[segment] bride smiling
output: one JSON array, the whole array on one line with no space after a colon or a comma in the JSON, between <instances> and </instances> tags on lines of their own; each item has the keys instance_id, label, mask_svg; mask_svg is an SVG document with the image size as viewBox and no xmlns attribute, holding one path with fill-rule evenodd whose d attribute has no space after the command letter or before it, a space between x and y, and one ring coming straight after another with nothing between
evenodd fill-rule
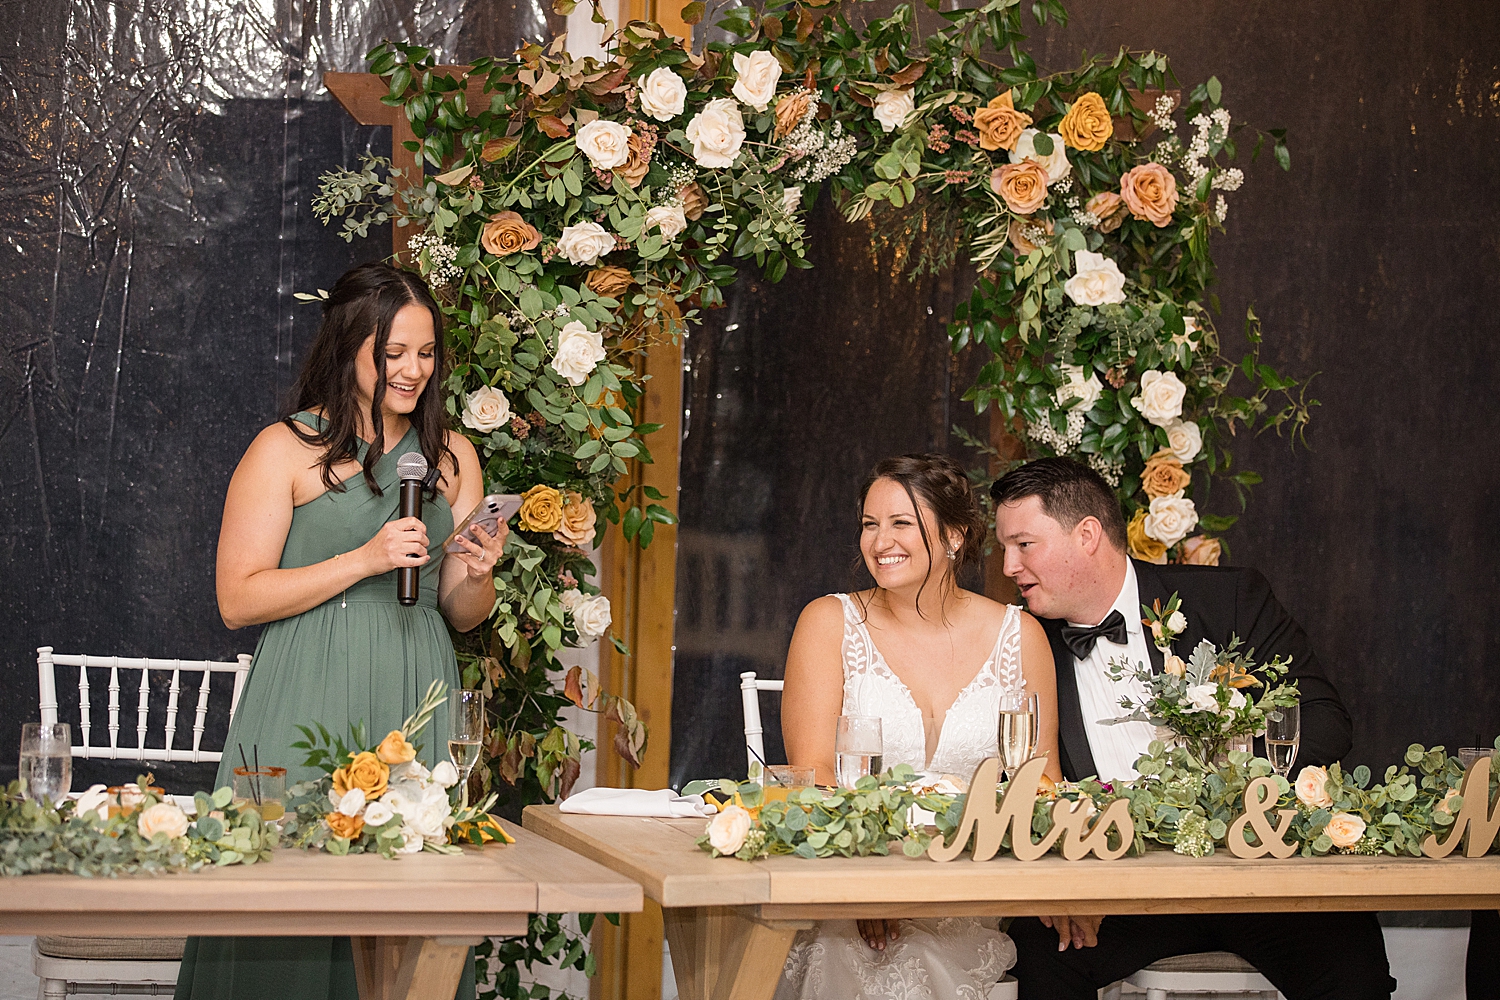
<instances>
[{"instance_id":1,"label":"bride smiling","mask_svg":"<svg viewBox=\"0 0 1500 1000\"><path fill-rule=\"evenodd\" d=\"M988 526L963 469L946 455L906 455L877 463L861 491L860 551L876 587L858 593L827 595L808 604L800 618L789 649L782 712L784 741L791 764L815 766L819 783L834 783L836 719L842 714L882 718L885 768L905 763L934 777L945 773L966 781L980 761L998 754L998 718L1002 696L1025 690L1038 695L1040 718L1038 752L1049 757L1047 775L1058 781L1055 677L1050 649L1041 625L1018 607L1003 605L958 586L960 572L979 557ZM993 918L950 917L822 922L797 936L776 991L777 1000L913 1000L943 997L983 1000L1015 960L1015 948Z\"/></svg>"}]
</instances>

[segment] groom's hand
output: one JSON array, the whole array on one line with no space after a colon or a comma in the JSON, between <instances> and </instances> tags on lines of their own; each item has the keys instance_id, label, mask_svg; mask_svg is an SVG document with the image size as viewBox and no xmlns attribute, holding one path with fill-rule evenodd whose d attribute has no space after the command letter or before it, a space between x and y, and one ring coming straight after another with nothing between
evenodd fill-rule
<instances>
[{"instance_id":1,"label":"groom's hand","mask_svg":"<svg viewBox=\"0 0 1500 1000\"><path fill-rule=\"evenodd\" d=\"M887 940L894 942L899 937L898 920L894 919L856 920L858 932L868 946L874 950L885 951Z\"/></svg>"},{"instance_id":2,"label":"groom's hand","mask_svg":"<svg viewBox=\"0 0 1500 1000\"><path fill-rule=\"evenodd\" d=\"M1040 920L1044 925L1055 929L1059 936L1059 951L1066 951L1070 943L1076 948L1094 947L1098 944L1097 933L1104 917L1100 916L1060 915L1062 916L1040 916Z\"/></svg>"}]
</instances>

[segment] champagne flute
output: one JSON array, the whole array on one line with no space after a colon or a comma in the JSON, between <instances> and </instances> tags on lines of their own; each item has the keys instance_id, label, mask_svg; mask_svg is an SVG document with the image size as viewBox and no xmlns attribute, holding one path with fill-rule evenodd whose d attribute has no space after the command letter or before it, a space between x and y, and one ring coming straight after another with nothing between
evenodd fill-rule
<instances>
[{"instance_id":1,"label":"champagne flute","mask_svg":"<svg viewBox=\"0 0 1500 1000\"><path fill-rule=\"evenodd\" d=\"M448 751L464 789L463 802L467 805L467 780L480 758L484 727L484 696L479 690L455 690L449 693L449 721Z\"/></svg>"},{"instance_id":2,"label":"champagne flute","mask_svg":"<svg viewBox=\"0 0 1500 1000\"><path fill-rule=\"evenodd\" d=\"M1035 756L1038 742L1039 720L1039 709L1038 696L1022 691L1017 698L1002 703L999 718L999 744L1002 762L1008 776L1013 779L1019 768Z\"/></svg>"},{"instance_id":3,"label":"champagne flute","mask_svg":"<svg viewBox=\"0 0 1500 1000\"><path fill-rule=\"evenodd\" d=\"M877 717L843 715L838 718L836 733L836 779L840 787L853 788L861 777L881 774L883 769L883 741L881 720Z\"/></svg>"},{"instance_id":4,"label":"champagne flute","mask_svg":"<svg viewBox=\"0 0 1500 1000\"><path fill-rule=\"evenodd\" d=\"M1276 773L1284 778L1288 777L1297 755L1300 742L1300 704L1274 708L1267 713L1265 735L1267 755Z\"/></svg>"},{"instance_id":5,"label":"champagne flute","mask_svg":"<svg viewBox=\"0 0 1500 1000\"><path fill-rule=\"evenodd\" d=\"M23 784L23 793L28 798L55 806L63 800L71 788L71 733L69 724L28 723L23 725L19 762L19 776Z\"/></svg>"}]
</instances>

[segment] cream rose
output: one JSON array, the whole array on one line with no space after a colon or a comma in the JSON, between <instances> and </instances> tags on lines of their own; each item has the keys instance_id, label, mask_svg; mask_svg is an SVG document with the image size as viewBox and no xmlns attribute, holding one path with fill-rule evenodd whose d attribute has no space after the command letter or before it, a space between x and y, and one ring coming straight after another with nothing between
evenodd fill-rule
<instances>
[{"instance_id":1,"label":"cream rose","mask_svg":"<svg viewBox=\"0 0 1500 1000\"><path fill-rule=\"evenodd\" d=\"M443 760L436 765L431 774L431 780L436 784L444 788L448 788L458 783L459 775L455 766L451 761Z\"/></svg>"},{"instance_id":2,"label":"cream rose","mask_svg":"<svg viewBox=\"0 0 1500 1000\"><path fill-rule=\"evenodd\" d=\"M508 423L513 414L509 401L501 391L493 387L484 386L467 395L462 421L465 426L483 433L489 433Z\"/></svg>"},{"instance_id":3,"label":"cream rose","mask_svg":"<svg viewBox=\"0 0 1500 1000\"><path fill-rule=\"evenodd\" d=\"M782 73L782 67L771 52L762 50L747 55L736 53L732 59L737 78L731 92L735 98L763 113L774 97L777 84Z\"/></svg>"},{"instance_id":4,"label":"cream rose","mask_svg":"<svg viewBox=\"0 0 1500 1000\"><path fill-rule=\"evenodd\" d=\"M600 332L587 330L582 322L576 320L567 324L559 331L557 349L549 366L573 386L582 386L597 366L606 356Z\"/></svg>"},{"instance_id":5,"label":"cream rose","mask_svg":"<svg viewBox=\"0 0 1500 1000\"><path fill-rule=\"evenodd\" d=\"M1065 293L1079 305L1092 306L1121 303L1125 301L1124 287L1125 277L1113 260L1101 254L1088 251L1078 251L1075 255L1075 273L1064 284Z\"/></svg>"},{"instance_id":6,"label":"cream rose","mask_svg":"<svg viewBox=\"0 0 1500 1000\"><path fill-rule=\"evenodd\" d=\"M1064 143L1061 135L1054 133L1048 133L1053 143L1052 152L1044 157L1035 150L1035 138L1041 132L1033 128L1027 128L1022 131L1009 155L1010 162L1015 163L1030 159L1042 165L1047 172L1049 185L1054 184L1067 176L1071 169L1071 165L1066 156Z\"/></svg>"},{"instance_id":7,"label":"cream rose","mask_svg":"<svg viewBox=\"0 0 1500 1000\"><path fill-rule=\"evenodd\" d=\"M1068 381L1055 390L1055 397L1059 407L1065 407L1073 400L1080 400L1074 407L1082 412L1087 412L1098 402L1102 395L1102 384L1096 374L1091 369L1086 378L1082 367L1063 363L1060 367Z\"/></svg>"},{"instance_id":8,"label":"cream rose","mask_svg":"<svg viewBox=\"0 0 1500 1000\"><path fill-rule=\"evenodd\" d=\"M576 134L576 146L597 170L611 170L624 164L628 158L631 130L622 124L602 119L595 119L580 127Z\"/></svg>"},{"instance_id":9,"label":"cream rose","mask_svg":"<svg viewBox=\"0 0 1500 1000\"><path fill-rule=\"evenodd\" d=\"M567 612L574 612L589 596L576 587L563 590L558 598L561 605Z\"/></svg>"},{"instance_id":10,"label":"cream rose","mask_svg":"<svg viewBox=\"0 0 1500 1000\"><path fill-rule=\"evenodd\" d=\"M647 75L640 77L637 82L640 106L643 112L658 121L666 122L684 111L687 88L681 77L667 67L659 67Z\"/></svg>"},{"instance_id":11,"label":"cream rose","mask_svg":"<svg viewBox=\"0 0 1500 1000\"><path fill-rule=\"evenodd\" d=\"M1177 459L1184 464L1191 463L1198 455L1202 447L1202 436L1201 429L1197 423L1179 419L1172 419L1165 427L1168 439L1168 447Z\"/></svg>"},{"instance_id":12,"label":"cream rose","mask_svg":"<svg viewBox=\"0 0 1500 1000\"><path fill-rule=\"evenodd\" d=\"M682 205L660 205L649 209L646 213L643 228L643 233L653 227L658 227L666 240L670 241L685 230L687 222Z\"/></svg>"},{"instance_id":13,"label":"cream rose","mask_svg":"<svg viewBox=\"0 0 1500 1000\"><path fill-rule=\"evenodd\" d=\"M1350 848L1356 845L1363 836L1366 829L1366 822L1356 814L1340 812L1333 815L1323 831L1337 848Z\"/></svg>"},{"instance_id":14,"label":"cream rose","mask_svg":"<svg viewBox=\"0 0 1500 1000\"><path fill-rule=\"evenodd\" d=\"M1185 676L1186 672L1186 665L1182 658L1174 654L1166 654L1164 657L1164 663L1163 668L1164 672L1170 675L1180 677ZM1170 733L1170 729L1166 730Z\"/></svg>"},{"instance_id":15,"label":"cream rose","mask_svg":"<svg viewBox=\"0 0 1500 1000\"><path fill-rule=\"evenodd\" d=\"M372 827L382 826L393 818L395 814L394 810L384 802L379 801L368 803L365 807L363 817L366 824Z\"/></svg>"},{"instance_id":16,"label":"cream rose","mask_svg":"<svg viewBox=\"0 0 1500 1000\"><path fill-rule=\"evenodd\" d=\"M689 123L685 131L686 138L693 144L693 155L698 166L710 168L727 168L732 166L740 150L746 135L742 115L734 101L721 98L709 102Z\"/></svg>"},{"instance_id":17,"label":"cream rose","mask_svg":"<svg viewBox=\"0 0 1500 1000\"><path fill-rule=\"evenodd\" d=\"M402 844L394 850L398 855L419 853L423 848L424 842L423 837L408 824L404 824L401 829Z\"/></svg>"},{"instance_id":18,"label":"cream rose","mask_svg":"<svg viewBox=\"0 0 1500 1000\"><path fill-rule=\"evenodd\" d=\"M1187 620L1181 611L1173 611L1166 621L1166 628L1172 632L1179 634L1185 630L1187 626Z\"/></svg>"},{"instance_id":19,"label":"cream rose","mask_svg":"<svg viewBox=\"0 0 1500 1000\"><path fill-rule=\"evenodd\" d=\"M709 822L706 830L710 846L721 854L732 855L742 847L752 825L751 813L739 805L729 805Z\"/></svg>"},{"instance_id":20,"label":"cream rose","mask_svg":"<svg viewBox=\"0 0 1500 1000\"><path fill-rule=\"evenodd\" d=\"M800 207L803 191L802 185L784 187L782 194L781 207L788 214L792 214Z\"/></svg>"},{"instance_id":21,"label":"cream rose","mask_svg":"<svg viewBox=\"0 0 1500 1000\"><path fill-rule=\"evenodd\" d=\"M142 811L136 823L141 836L149 840L159 833L164 834L170 839L175 839L183 836L187 833L189 822L183 811L172 802L160 802Z\"/></svg>"},{"instance_id":22,"label":"cream rose","mask_svg":"<svg viewBox=\"0 0 1500 1000\"><path fill-rule=\"evenodd\" d=\"M883 91L875 97L873 112L874 117L881 125L884 132L889 133L898 128L914 108L913 92L911 88L897 90Z\"/></svg>"},{"instance_id":23,"label":"cream rose","mask_svg":"<svg viewBox=\"0 0 1500 1000\"><path fill-rule=\"evenodd\" d=\"M557 244L558 251L564 255L570 263L577 265L592 265L615 248L615 237L596 222L584 222L564 228Z\"/></svg>"},{"instance_id":24,"label":"cream rose","mask_svg":"<svg viewBox=\"0 0 1500 1000\"><path fill-rule=\"evenodd\" d=\"M1328 778L1327 770L1320 766L1306 766L1299 772L1294 788L1297 799L1305 805L1316 808L1327 808L1333 806L1333 801L1326 789Z\"/></svg>"},{"instance_id":25,"label":"cream rose","mask_svg":"<svg viewBox=\"0 0 1500 1000\"><path fill-rule=\"evenodd\" d=\"M1198 517L1193 501L1178 494L1152 499L1143 526L1145 533L1169 548L1182 539L1197 525Z\"/></svg>"},{"instance_id":26,"label":"cream rose","mask_svg":"<svg viewBox=\"0 0 1500 1000\"><path fill-rule=\"evenodd\" d=\"M1196 535L1184 540L1182 544L1182 563L1190 565L1199 565L1218 566L1222 553L1222 544L1219 539Z\"/></svg>"},{"instance_id":27,"label":"cream rose","mask_svg":"<svg viewBox=\"0 0 1500 1000\"><path fill-rule=\"evenodd\" d=\"M1174 372L1153 371L1143 373L1140 380L1140 394L1131 400L1132 405L1150 422L1160 427L1166 427L1181 415L1186 386Z\"/></svg>"},{"instance_id":28,"label":"cream rose","mask_svg":"<svg viewBox=\"0 0 1500 1000\"><path fill-rule=\"evenodd\" d=\"M591 639L600 637L608 631L612 621L610 603L604 595L593 595L575 603L572 611L576 630L581 637Z\"/></svg>"},{"instance_id":29,"label":"cream rose","mask_svg":"<svg viewBox=\"0 0 1500 1000\"><path fill-rule=\"evenodd\" d=\"M1186 691L1189 707L1187 711L1195 713L1204 711L1217 713L1219 709L1216 697L1218 686L1215 682L1195 685L1189 685Z\"/></svg>"}]
</instances>

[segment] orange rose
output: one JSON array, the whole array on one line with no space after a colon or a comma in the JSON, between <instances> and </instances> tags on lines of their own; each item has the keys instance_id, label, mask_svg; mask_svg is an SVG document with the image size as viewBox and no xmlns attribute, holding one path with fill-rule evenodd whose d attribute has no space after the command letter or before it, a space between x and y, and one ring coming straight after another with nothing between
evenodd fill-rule
<instances>
[{"instance_id":1,"label":"orange rose","mask_svg":"<svg viewBox=\"0 0 1500 1000\"><path fill-rule=\"evenodd\" d=\"M634 281L633 276L627 268L613 266L605 266L591 270L585 280L585 285L597 295L618 300Z\"/></svg>"},{"instance_id":2,"label":"orange rose","mask_svg":"<svg viewBox=\"0 0 1500 1000\"><path fill-rule=\"evenodd\" d=\"M699 184L695 182L682 187L679 192L683 202L684 216L690 221L697 221L703 214L709 203L707 196Z\"/></svg>"},{"instance_id":3,"label":"orange rose","mask_svg":"<svg viewBox=\"0 0 1500 1000\"><path fill-rule=\"evenodd\" d=\"M1147 513L1147 508L1139 508L1127 526L1128 549L1130 555L1143 561L1158 564L1165 564L1166 545L1144 533L1144 523Z\"/></svg>"},{"instance_id":4,"label":"orange rose","mask_svg":"<svg viewBox=\"0 0 1500 1000\"><path fill-rule=\"evenodd\" d=\"M772 141L779 141L795 129L805 115L812 102L811 92L803 91L782 97L775 106L775 128Z\"/></svg>"},{"instance_id":5,"label":"orange rose","mask_svg":"<svg viewBox=\"0 0 1500 1000\"><path fill-rule=\"evenodd\" d=\"M1048 237L1054 233L1054 225L1051 219L1012 219L1009 225L1008 239L1019 254L1028 254L1038 246L1033 240L1040 235L1036 232L1040 228Z\"/></svg>"},{"instance_id":6,"label":"orange rose","mask_svg":"<svg viewBox=\"0 0 1500 1000\"><path fill-rule=\"evenodd\" d=\"M1146 163L1132 169L1121 177L1121 195L1134 218L1152 222L1158 228L1169 225L1178 200L1178 196L1175 178L1165 166L1157 163Z\"/></svg>"},{"instance_id":7,"label":"orange rose","mask_svg":"<svg viewBox=\"0 0 1500 1000\"><path fill-rule=\"evenodd\" d=\"M1089 92L1078 98L1059 124L1058 131L1067 145L1079 150L1094 151L1102 149L1113 133L1113 122L1102 97L1098 93Z\"/></svg>"},{"instance_id":8,"label":"orange rose","mask_svg":"<svg viewBox=\"0 0 1500 1000\"><path fill-rule=\"evenodd\" d=\"M1119 228L1128 212L1128 207L1120 195L1112 191L1105 191L1092 196L1085 205L1085 211L1100 220L1097 227L1101 233L1111 233Z\"/></svg>"},{"instance_id":9,"label":"orange rose","mask_svg":"<svg viewBox=\"0 0 1500 1000\"><path fill-rule=\"evenodd\" d=\"M352 789L357 788L364 792L367 799L377 798L386 791L389 777L389 768L373 752L365 751L356 755L348 766L334 770L332 775L333 791L340 797Z\"/></svg>"},{"instance_id":10,"label":"orange rose","mask_svg":"<svg viewBox=\"0 0 1500 1000\"><path fill-rule=\"evenodd\" d=\"M1170 449L1161 449L1148 460L1142 473L1142 488L1150 499L1176 494L1191 484L1191 475L1185 471L1181 463Z\"/></svg>"},{"instance_id":11,"label":"orange rose","mask_svg":"<svg viewBox=\"0 0 1500 1000\"><path fill-rule=\"evenodd\" d=\"M325 814L325 821L335 836L346 839L352 840L360 836L365 823L364 819L358 816L350 817L336 811Z\"/></svg>"},{"instance_id":12,"label":"orange rose","mask_svg":"<svg viewBox=\"0 0 1500 1000\"><path fill-rule=\"evenodd\" d=\"M1047 196L1047 173L1045 167L1033 160L1025 160L1019 163L1007 163L993 171L991 177L991 189L1001 196L1010 210L1016 214L1029 215L1041 207Z\"/></svg>"},{"instance_id":13,"label":"orange rose","mask_svg":"<svg viewBox=\"0 0 1500 1000\"><path fill-rule=\"evenodd\" d=\"M1182 541L1182 562L1186 564L1216 566L1220 564L1222 544L1219 539L1206 537L1202 535L1195 535Z\"/></svg>"},{"instance_id":14,"label":"orange rose","mask_svg":"<svg viewBox=\"0 0 1500 1000\"><path fill-rule=\"evenodd\" d=\"M534 227L524 221L519 214L513 211L505 211L493 217L483 230L481 242L485 250L498 257L503 257L516 253L532 250L541 243L541 235Z\"/></svg>"},{"instance_id":15,"label":"orange rose","mask_svg":"<svg viewBox=\"0 0 1500 1000\"><path fill-rule=\"evenodd\" d=\"M1008 89L1001 95L991 100L986 107L975 112L973 123L979 134L981 148L990 151L1001 149L1012 150L1023 130L1033 123L1032 117L1014 109L1011 93Z\"/></svg>"},{"instance_id":16,"label":"orange rose","mask_svg":"<svg viewBox=\"0 0 1500 1000\"><path fill-rule=\"evenodd\" d=\"M552 535L556 540L566 545L581 546L594 538L597 519L591 500L585 498L579 493L570 491L565 496L566 502L562 510L561 523Z\"/></svg>"},{"instance_id":17,"label":"orange rose","mask_svg":"<svg viewBox=\"0 0 1500 1000\"><path fill-rule=\"evenodd\" d=\"M615 168L614 172L628 183L631 188L639 187L649 171L653 143L641 133L632 131L628 140L628 156L624 165Z\"/></svg>"},{"instance_id":18,"label":"orange rose","mask_svg":"<svg viewBox=\"0 0 1500 1000\"><path fill-rule=\"evenodd\" d=\"M553 532L561 525L563 516L563 505L561 492L552 487L540 484L531 488L522 494L522 504L519 510L520 526L525 530L537 532Z\"/></svg>"},{"instance_id":19,"label":"orange rose","mask_svg":"<svg viewBox=\"0 0 1500 1000\"><path fill-rule=\"evenodd\" d=\"M416 755L415 747L406 741L404 734L401 730L392 730L379 745L375 752L379 760L388 765L402 764L412 761Z\"/></svg>"}]
</instances>

